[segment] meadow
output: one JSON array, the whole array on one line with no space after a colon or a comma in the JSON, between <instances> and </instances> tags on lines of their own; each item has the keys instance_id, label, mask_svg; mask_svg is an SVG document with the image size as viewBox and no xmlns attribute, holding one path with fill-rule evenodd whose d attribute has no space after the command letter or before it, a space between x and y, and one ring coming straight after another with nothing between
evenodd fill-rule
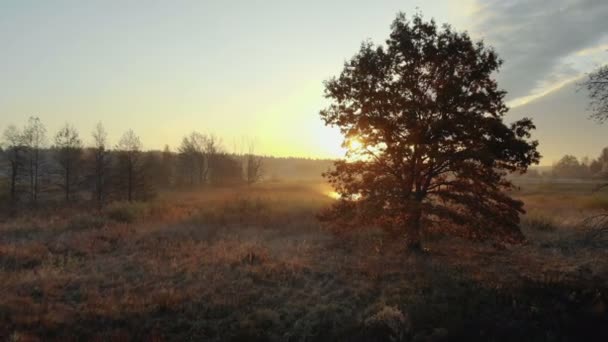
<instances>
[{"instance_id":1,"label":"meadow","mask_svg":"<svg viewBox=\"0 0 608 342\"><path fill-rule=\"evenodd\" d=\"M372 227L340 236L318 222L316 214L333 201L329 186L319 182L267 182L249 186L160 193L155 200L144 203L115 202L99 210L79 206L50 208L24 212L0 222L0 340L17 341L195 340L204 341L371 341L528 340L557 341L573 339L608 340L607 295L608 279L608 252L603 234L591 231L582 224L585 218L608 210L608 195L592 192L593 183L526 183L513 195L525 201L528 213L522 217L522 229L528 241L520 245L468 241L428 232L424 239L425 255L405 254L402 243Z\"/></svg>"}]
</instances>

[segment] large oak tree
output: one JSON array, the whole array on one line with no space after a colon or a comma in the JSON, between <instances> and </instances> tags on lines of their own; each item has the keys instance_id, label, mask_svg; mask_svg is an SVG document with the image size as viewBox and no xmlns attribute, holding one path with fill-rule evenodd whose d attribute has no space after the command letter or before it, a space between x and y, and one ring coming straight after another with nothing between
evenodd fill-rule
<instances>
[{"instance_id":1,"label":"large oak tree","mask_svg":"<svg viewBox=\"0 0 608 342\"><path fill-rule=\"evenodd\" d=\"M326 125L339 127L345 138L345 146L350 147L345 160L336 162L334 169L325 174L341 198L320 217L341 227L379 225L404 238L408 248L419 249L422 228L440 229L476 239L495 237L508 241L520 241L523 237L519 228L519 214L523 212L523 203L510 197L506 191L513 186L505 176L510 172L525 172L530 164L538 163L537 141L530 141L530 133L535 127L530 119L524 118L507 126L502 120L508 109L504 103L505 91L499 89L493 76L502 63L497 54L481 42L473 42L467 33L455 32L448 24L439 28L434 21L425 21L419 14L408 20L404 14L399 14L392 25L392 31L385 45L375 45L366 41L355 56L345 63L342 74L325 82L325 96L332 101L320 114Z\"/></svg>"}]
</instances>

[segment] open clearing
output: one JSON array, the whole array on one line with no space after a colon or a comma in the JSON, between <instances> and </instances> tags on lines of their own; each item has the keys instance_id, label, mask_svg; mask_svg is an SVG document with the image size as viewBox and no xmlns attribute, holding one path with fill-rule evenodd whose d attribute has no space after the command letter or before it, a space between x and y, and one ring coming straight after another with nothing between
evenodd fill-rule
<instances>
[{"instance_id":1,"label":"open clearing","mask_svg":"<svg viewBox=\"0 0 608 342\"><path fill-rule=\"evenodd\" d=\"M604 339L608 337L605 291L608 284L608 252L600 240L585 241L586 233L579 225L583 218L607 208L606 197L590 194L590 184L528 184L515 195L524 199L529 213L521 220L527 243L515 247L428 235L425 240L428 253L422 257L403 254L401 243L377 230L362 230L347 238L339 238L320 225L314 215L333 200L326 185L314 183L278 183L239 188L166 193L148 204L115 203L100 212L78 208L36 211L0 222L0 339L19 341L54 340L279 340L283 341L330 340L354 341L415 339L420 341L465 340L558 340L574 336Z\"/></svg>"}]
</instances>

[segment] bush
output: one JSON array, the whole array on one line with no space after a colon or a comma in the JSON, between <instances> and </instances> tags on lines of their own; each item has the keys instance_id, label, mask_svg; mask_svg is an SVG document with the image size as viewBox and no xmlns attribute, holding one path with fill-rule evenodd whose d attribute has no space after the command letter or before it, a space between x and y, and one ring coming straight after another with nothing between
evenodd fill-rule
<instances>
[{"instance_id":1,"label":"bush","mask_svg":"<svg viewBox=\"0 0 608 342\"><path fill-rule=\"evenodd\" d=\"M294 341L304 340L309 341L348 341L353 339L347 337L357 333L356 317L357 313L354 304L347 301L325 300L312 305L307 306L302 315L298 315L296 319L291 325L287 334L283 335L285 340ZM302 339L301 336L306 336L306 339Z\"/></svg>"},{"instance_id":2,"label":"bush","mask_svg":"<svg viewBox=\"0 0 608 342\"><path fill-rule=\"evenodd\" d=\"M393 341L403 341L406 335L410 332L411 326L408 316L404 314L397 308L390 306L383 306L381 309L364 321L365 326L368 331L370 336L374 336L380 340Z\"/></svg>"},{"instance_id":3,"label":"bush","mask_svg":"<svg viewBox=\"0 0 608 342\"><path fill-rule=\"evenodd\" d=\"M107 221L105 217L99 215L83 214L78 214L70 219L67 224L66 229L69 230L78 230L95 229L99 229L105 226Z\"/></svg>"},{"instance_id":4,"label":"bush","mask_svg":"<svg viewBox=\"0 0 608 342\"><path fill-rule=\"evenodd\" d=\"M541 231L546 232L554 231L557 229L556 225L553 220L547 217L538 215L532 216L526 216L523 221L523 224L527 227L533 230Z\"/></svg>"},{"instance_id":5,"label":"bush","mask_svg":"<svg viewBox=\"0 0 608 342\"><path fill-rule=\"evenodd\" d=\"M258 309L247 316L246 319L240 322L239 330L235 339L235 340L252 341L261 341L278 340L277 336L274 336L271 331L280 328L280 322L281 324L280 315L276 312L269 309Z\"/></svg>"},{"instance_id":6,"label":"bush","mask_svg":"<svg viewBox=\"0 0 608 342\"><path fill-rule=\"evenodd\" d=\"M608 197L604 195L595 195L595 196L587 198L584 202L584 207L588 209L597 210L604 210L608 209Z\"/></svg>"},{"instance_id":7,"label":"bush","mask_svg":"<svg viewBox=\"0 0 608 342\"><path fill-rule=\"evenodd\" d=\"M0 204L8 203L9 201L9 186L7 181L3 179L0 179Z\"/></svg>"},{"instance_id":8,"label":"bush","mask_svg":"<svg viewBox=\"0 0 608 342\"><path fill-rule=\"evenodd\" d=\"M147 212L147 207L145 203L139 202L113 202L106 207L105 212L106 216L111 219L117 222L126 223L132 223L146 216Z\"/></svg>"}]
</instances>

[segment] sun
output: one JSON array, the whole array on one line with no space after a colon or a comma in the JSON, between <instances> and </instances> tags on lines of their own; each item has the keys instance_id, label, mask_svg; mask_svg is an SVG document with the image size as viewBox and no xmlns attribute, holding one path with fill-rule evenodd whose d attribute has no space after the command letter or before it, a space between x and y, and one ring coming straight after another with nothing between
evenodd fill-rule
<instances>
[{"instance_id":1,"label":"sun","mask_svg":"<svg viewBox=\"0 0 608 342\"><path fill-rule=\"evenodd\" d=\"M355 137L348 140L348 146L349 150L354 151L355 151L359 150L363 148L363 144L360 139L359 139Z\"/></svg>"}]
</instances>

